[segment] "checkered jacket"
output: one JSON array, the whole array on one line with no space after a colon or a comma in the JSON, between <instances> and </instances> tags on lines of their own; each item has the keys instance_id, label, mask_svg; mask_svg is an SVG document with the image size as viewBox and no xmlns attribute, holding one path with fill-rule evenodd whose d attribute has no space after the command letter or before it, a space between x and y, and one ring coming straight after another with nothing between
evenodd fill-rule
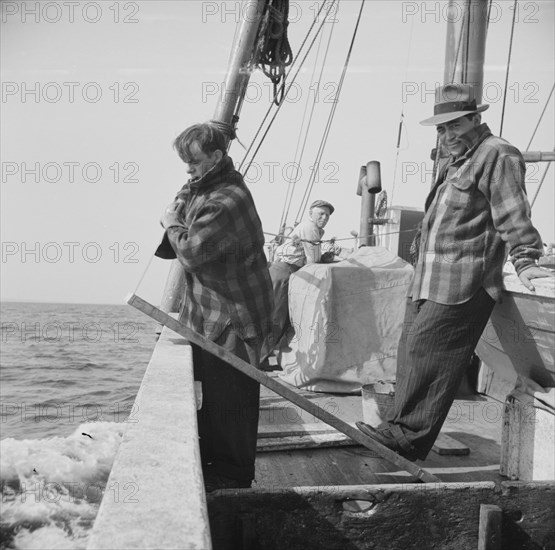
<instances>
[{"instance_id":1,"label":"checkered jacket","mask_svg":"<svg viewBox=\"0 0 555 550\"><path fill-rule=\"evenodd\" d=\"M183 227L174 226L168 229L168 238L186 273L186 287L180 319L196 331L214 341L230 323L242 339L257 339L260 343L270 330L273 305L273 292L264 250L264 237L261 223L250 192L246 186L240 173L234 170L232 159L225 156L216 167L200 180L186 184L177 196L185 201Z\"/></svg>"},{"instance_id":2,"label":"checkered jacket","mask_svg":"<svg viewBox=\"0 0 555 550\"><path fill-rule=\"evenodd\" d=\"M451 159L439 172L437 180L426 201L426 210L422 225L421 241L410 294L413 300L427 299L444 304L456 304L468 301L482 286L495 301L500 298L502 287L502 270L508 251L518 273L534 264L543 253L542 239L530 220L530 209L525 190L525 166L521 153L506 141L492 135L485 123L461 137L469 148L466 154L456 159Z\"/></svg>"}]
</instances>

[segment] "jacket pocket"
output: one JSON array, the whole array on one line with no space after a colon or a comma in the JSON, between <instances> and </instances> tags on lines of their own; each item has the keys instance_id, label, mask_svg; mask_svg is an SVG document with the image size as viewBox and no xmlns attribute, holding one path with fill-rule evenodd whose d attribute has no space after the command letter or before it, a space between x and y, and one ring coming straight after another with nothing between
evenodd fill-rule
<instances>
[{"instance_id":1,"label":"jacket pocket","mask_svg":"<svg viewBox=\"0 0 555 550\"><path fill-rule=\"evenodd\" d=\"M461 191L467 191L473 186L474 182L475 181L471 178L467 178L461 177L463 178L452 179L454 180L448 180L449 183L457 189Z\"/></svg>"},{"instance_id":2,"label":"jacket pocket","mask_svg":"<svg viewBox=\"0 0 555 550\"><path fill-rule=\"evenodd\" d=\"M472 189L472 182L468 183L464 181L459 180L450 182L449 183L445 192L445 202L446 206L453 209L460 210L467 208L470 203L473 194Z\"/></svg>"}]
</instances>

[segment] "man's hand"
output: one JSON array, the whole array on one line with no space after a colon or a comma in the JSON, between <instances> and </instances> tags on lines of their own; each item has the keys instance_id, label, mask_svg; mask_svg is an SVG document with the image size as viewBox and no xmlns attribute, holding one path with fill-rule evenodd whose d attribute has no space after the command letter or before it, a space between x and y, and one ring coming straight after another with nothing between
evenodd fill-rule
<instances>
[{"instance_id":1,"label":"man's hand","mask_svg":"<svg viewBox=\"0 0 555 550\"><path fill-rule=\"evenodd\" d=\"M526 288L531 291L535 291L535 287L530 281L532 279L550 277L555 277L555 272L548 269L535 266L533 266L526 269L519 274L519 278Z\"/></svg>"},{"instance_id":2,"label":"man's hand","mask_svg":"<svg viewBox=\"0 0 555 550\"><path fill-rule=\"evenodd\" d=\"M173 226L186 227L186 226L182 218L185 204L183 200L178 199L169 205L164 212L160 220L161 225L166 229Z\"/></svg>"}]
</instances>

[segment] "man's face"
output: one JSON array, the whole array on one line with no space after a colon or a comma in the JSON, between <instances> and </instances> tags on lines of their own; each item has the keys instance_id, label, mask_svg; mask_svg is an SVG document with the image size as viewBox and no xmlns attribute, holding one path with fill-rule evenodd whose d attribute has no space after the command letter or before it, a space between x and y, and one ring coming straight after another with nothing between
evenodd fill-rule
<instances>
[{"instance_id":1,"label":"man's face","mask_svg":"<svg viewBox=\"0 0 555 550\"><path fill-rule=\"evenodd\" d=\"M217 150L212 153L208 153L204 152L195 140L190 147L191 157L187 163L187 172L190 176L191 180L194 181L201 178L219 162L223 156L221 151Z\"/></svg>"},{"instance_id":2,"label":"man's face","mask_svg":"<svg viewBox=\"0 0 555 550\"><path fill-rule=\"evenodd\" d=\"M458 139L461 135L465 134L477 125L476 118L472 118L470 119L465 116L443 124L437 125L437 130L440 142L443 147L448 150L451 155L457 157L465 153L467 149L466 145Z\"/></svg>"},{"instance_id":3,"label":"man's face","mask_svg":"<svg viewBox=\"0 0 555 550\"><path fill-rule=\"evenodd\" d=\"M329 220L330 214L329 208L325 207L315 207L310 210L309 216L311 220L315 223L318 228L322 229L327 224Z\"/></svg>"}]
</instances>

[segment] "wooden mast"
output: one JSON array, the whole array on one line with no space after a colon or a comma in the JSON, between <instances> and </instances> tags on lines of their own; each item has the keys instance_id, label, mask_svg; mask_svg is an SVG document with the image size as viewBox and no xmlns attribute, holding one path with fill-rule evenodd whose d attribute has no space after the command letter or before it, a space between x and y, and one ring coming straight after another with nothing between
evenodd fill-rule
<instances>
[{"instance_id":1,"label":"wooden mast","mask_svg":"<svg viewBox=\"0 0 555 550\"><path fill-rule=\"evenodd\" d=\"M236 39L233 46L225 82L221 91L220 98L213 119L217 121L233 125L235 124L234 116L238 111L245 94L250 76L249 60L251 60L254 44L264 10L264 3L257 0L244 0L242 4L241 19ZM185 272L178 260L173 260L163 293L161 309L166 312L170 313L179 311L185 283Z\"/></svg>"},{"instance_id":2,"label":"wooden mast","mask_svg":"<svg viewBox=\"0 0 555 550\"><path fill-rule=\"evenodd\" d=\"M446 43L444 75L444 84L454 83L471 84L475 87L475 95L477 103L481 103L483 86L483 73L487 28L488 0L449 0L447 15L448 21Z\"/></svg>"}]
</instances>

